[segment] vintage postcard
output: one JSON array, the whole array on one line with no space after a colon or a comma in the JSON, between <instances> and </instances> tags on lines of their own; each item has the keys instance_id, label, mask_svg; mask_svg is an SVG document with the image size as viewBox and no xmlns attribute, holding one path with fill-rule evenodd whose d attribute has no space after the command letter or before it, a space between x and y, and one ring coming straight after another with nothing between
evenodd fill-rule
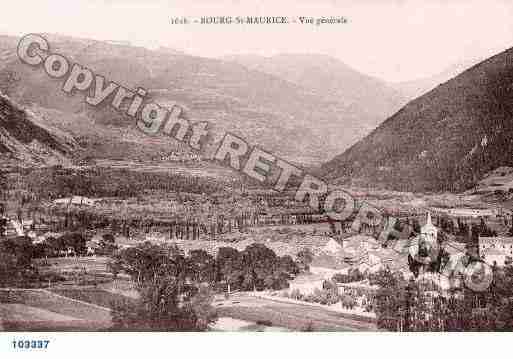
<instances>
[{"instance_id":1,"label":"vintage postcard","mask_svg":"<svg viewBox=\"0 0 513 359\"><path fill-rule=\"evenodd\" d=\"M513 144L513 2L505 0L383 0L215 1L111 0L41 1L15 0L3 5L0 26L0 327L10 352L45 352L57 343L41 333L86 332L92 339L98 332L128 338L187 332L203 333L196 342L220 332L271 332L270 337L292 332L373 332L376 338L387 332L509 332L513 330Z\"/></svg>"}]
</instances>

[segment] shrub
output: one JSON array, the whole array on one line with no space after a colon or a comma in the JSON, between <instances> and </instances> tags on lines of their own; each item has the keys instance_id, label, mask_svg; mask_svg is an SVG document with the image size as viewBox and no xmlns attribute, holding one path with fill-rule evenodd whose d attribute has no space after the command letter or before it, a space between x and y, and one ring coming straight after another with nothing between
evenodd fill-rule
<instances>
[{"instance_id":1,"label":"shrub","mask_svg":"<svg viewBox=\"0 0 513 359\"><path fill-rule=\"evenodd\" d=\"M315 303L316 301L316 296L312 293L307 295L306 295L303 300L310 303Z\"/></svg>"},{"instance_id":2,"label":"shrub","mask_svg":"<svg viewBox=\"0 0 513 359\"><path fill-rule=\"evenodd\" d=\"M356 302L355 299L354 299L348 295L342 295L341 300L342 305L343 307L348 309L352 309L356 306Z\"/></svg>"},{"instance_id":3,"label":"shrub","mask_svg":"<svg viewBox=\"0 0 513 359\"><path fill-rule=\"evenodd\" d=\"M259 320L255 323L258 325L272 327L273 325L273 323L271 321L267 320Z\"/></svg>"},{"instance_id":4,"label":"shrub","mask_svg":"<svg viewBox=\"0 0 513 359\"><path fill-rule=\"evenodd\" d=\"M290 292L290 298L293 299L298 300L302 300L304 298L303 294L298 290L300 289L295 289Z\"/></svg>"}]
</instances>

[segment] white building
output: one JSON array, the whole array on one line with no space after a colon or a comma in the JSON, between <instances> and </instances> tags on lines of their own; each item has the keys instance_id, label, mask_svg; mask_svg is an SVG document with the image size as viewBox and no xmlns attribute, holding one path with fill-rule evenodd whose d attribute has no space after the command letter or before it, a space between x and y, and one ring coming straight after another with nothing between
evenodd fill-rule
<instances>
[{"instance_id":1,"label":"white building","mask_svg":"<svg viewBox=\"0 0 513 359\"><path fill-rule=\"evenodd\" d=\"M500 251L507 255L513 256L513 237L503 237L505 236L497 237L485 237L479 236L479 245L480 253L483 253L490 249L495 249Z\"/></svg>"},{"instance_id":2,"label":"white building","mask_svg":"<svg viewBox=\"0 0 513 359\"><path fill-rule=\"evenodd\" d=\"M311 294L317 289L322 290L324 281L332 278L330 277L326 278L326 276L321 274L317 274L311 273L313 274L307 274L301 275L297 277L293 280L289 282L289 287L288 292L290 293L294 291L299 291L302 295L307 295Z\"/></svg>"},{"instance_id":3,"label":"white building","mask_svg":"<svg viewBox=\"0 0 513 359\"><path fill-rule=\"evenodd\" d=\"M434 226L432 222L430 213L428 211L427 217L426 224L421 227L421 231L420 235L414 238L412 242L408 244L408 251L411 257L415 259L418 263L422 263L425 265L420 266L421 275L426 268L426 264L430 261L430 259L433 255L437 255L440 246L437 239L438 233L438 228Z\"/></svg>"},{"instance_id":4,"label":"white building","mask_svg":"<svg viewBox=\"0 0 513 359\"><path fill-rule=\"evenodd\" d=\"M433 208L434 211L438 213L444 213L448 215L453 217L472 218L478 218L482 217L487 218L497 216L501 214L503 210L499 209L487 209L465 208Z\"/></svg>"},{"instance_id":5,"label":"white building","mask_svg":"<svg viewBox=\"0 0 513 359\"><path fill-rule=\"evenodd\" d=\"M499 266L504 266L507 260L511 256L506 255L503 251L496 249L491 248L491 249L486 250L485 252L481 252L482 257L485 263L486 263L492 267L495 263Z\"/></svg>"},{"instance_id":6,"label":"white building","mask_svg":"<svg viewBox=\"0 0 513 359\"><path fill-rule=\"evenodd\" d=\"M95 203L95 201L96 200L81 196L74 196L70 197L57 199L53 201L54 204L67 205L79 205L93 206Z\"/></svg>"},{"instance_id":7,"label":"white building","mask_svg":"<svg viewBox=\"0 0 513 359\"><path fill-rule=\"evenodd\" d=\"M11 219L7 217L2 216L2 219L7 221L5 231L2 235L9 236L24 236L25 232L24 231L23 224L17 221L18 220Z\"/></svg>"},{"instance_id":8,"label":"white building","mask_svg":"<svg viewBox=\"0 0 513 359\"><path fill-rule=\"evenodd\" d=\"M329 240L323 248L322 251L328 253L332 254L336 254L342 250L343 248L343 246L334 239L333 238Z\"/></svg>"},{"instance_id":9,"label":"white building","mask_svg":"<svg viewBox=\"0 0 513 359\"><path fill-rule=\"evenodd\" d=\"M433 244L436 244L437 240L438 229L432 224L431 216L429 212L428 212L427 216L427 220L425 225L421 227L421 234L420 236L423 241Z\"/></svg>"},{"instance_id":10,"label":"white building","mask_svg":"<svg viewBox=\"0 0 513 359\"><path fill-rule=\"evenodd\" d=\"M480 254L483 258L485 262L491 265L495 262L500 266L504 266L505 262L510 258L513 258L513 237L479 237L479 248Z\"/></svg>"}]
</instances>

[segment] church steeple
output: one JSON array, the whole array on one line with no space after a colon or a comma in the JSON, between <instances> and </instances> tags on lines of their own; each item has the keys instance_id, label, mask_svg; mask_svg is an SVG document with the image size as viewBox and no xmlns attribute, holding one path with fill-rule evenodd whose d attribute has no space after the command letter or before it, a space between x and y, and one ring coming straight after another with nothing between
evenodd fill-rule
<instances>
[{"instance_id":1,"label":"church steeple","mask_svg":"<svg viewBox=\"0 0 513 359\"><path fill-rule=\"evenodd\" d=\"M426 226L433 226L430 213L429 210L427 216L427 221Z\"/></svg>"},{"instance_id":2,"label":"church steeple","mask_svg":"<svg viewBox=\"0 0 513 359\"><path fill-rule=\"evenodd\" d=\"M425 225L421 227L421 234L424 239L432 241L436 241L438 229L433 225L431 217L430 212L427 213L427 218L426 223Z\"/></svg>"}]
</instances>

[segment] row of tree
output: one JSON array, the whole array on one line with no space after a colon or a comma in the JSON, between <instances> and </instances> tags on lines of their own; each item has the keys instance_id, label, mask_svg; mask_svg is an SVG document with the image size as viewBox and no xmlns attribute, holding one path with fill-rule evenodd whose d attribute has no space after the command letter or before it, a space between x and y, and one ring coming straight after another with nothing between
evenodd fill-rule
<instances>
[{"instance_id":1,"label":"row of tree","mask_svg":"<svg viewBox=\"0 0 513 359\"><path fill-rule=\"evenodd\" d=\"M145 243L118 251L113 255L109 267L114 275L123 272L127 273L136 285L140 296L136 302L117 303L113 309L114 329L127 330L206 330L209 324L215 320L215 311L211 306L214 289L247 290L280 289L288 287L288 281L298 274L304 263L295 261L289 256L278 257L272 250L261 244L252 244L242 251L228 247L220 247L215 257L203 250L192 250L186 255L175 245L159 246L146 241Z\"/></svg>"},{"instance_id":2,"label":"row of tree","mask_svg":"<svg viewBox=\"0 0 513 359\"><path fill-rule=\"evenodd\" d=\"M255 243L240 251L231 247L220 247L215 257L202 249L190 251L187 256L175 245L158 246L145 241L145 243L118 251L113 256L110 266L114 273L125 272L130 275L138 286L142 284L155 272L155 268L160 266L160 261L165 260L183 259L184 269L189 277L195 282L209 284L218 286L223 285L231 290L249 290L282 289L288 287L288 281L302 270L306 270L312 258L309 251L301 251L296 262L290 255L279 256L271 249L262 244Z\"/></svg>"},{"instance_id":3,"label":"row of tree","mask_svg":"<svg viewBox=\"0 0 513 359\"><path fill-rule=\"evenodd\" d=\"M509 266L502 269L494 268L493 281L487 290L477 292L465 287L450 292L445 295L436 295L437 291L427 287L421 281L407 280L399 273L393 273L387 270L382 271L378 277L377 283L380 287L375 296L375 302L374 309L377 316L378 328L395 331L513 331L513 267Z\"/></svg>"},{"instance_id":4,"label":"row of tree","mask_svg":"<svg viewBox=\"0 0 513 359\"><path fill-rule=\"evenodd\" d=\"M52 199L77 195L89 197L119 197L123 198L138 197L151 191L200 193L212 193L222 190L222 185L209 179L198 176L191 176L180 174L168 174L154 173L150 176L145 172L130 171L126 169L115 169L96 167L82 171L76 171L55 166L50 168L31 170L20 173L23 185L29 191L38 195L38 199Z\"/></svg>"},{"instance_id":5,"label":"row of tree","mask_svg":"<svg viewBox=\"0 0 513 359\"><path fill-rule=\"evenodd\" d=\"M32 279L38 273L32 264L32 260L34 257L34 247L30 239L26 237L17 237L17 238L0 239L0 287L8 287L13 286L15 287L24 286L28 280Z\"/></svg>"}]
</instances>

